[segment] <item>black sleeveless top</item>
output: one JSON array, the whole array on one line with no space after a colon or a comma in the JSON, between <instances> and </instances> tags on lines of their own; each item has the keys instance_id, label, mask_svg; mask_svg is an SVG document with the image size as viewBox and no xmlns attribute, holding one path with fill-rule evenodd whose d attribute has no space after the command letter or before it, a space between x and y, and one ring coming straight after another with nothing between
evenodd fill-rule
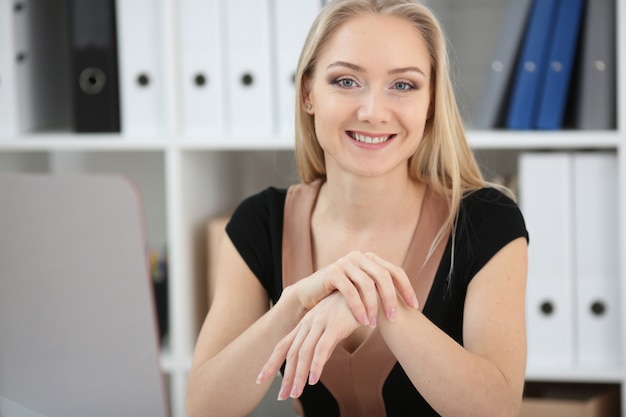
<instances>
[{"instance_id":1,"label":"black sleeveless top","mask_svg":"<svg viewBox=\"0 0 626 417\"><path fill-rule=\"evenodd\" d=\"M452 239L448 241L429 295L422 313L462 346L463 311L467 288L472 278L500 249L513 240L520 237L529 238L522 215L517 205L497 189L485 188L466 195L462 200L456 230L454 257L454 265L451 265L452 253ZM282 242L284 209L286 190L271 187L247 198L236 209L226 227L227 234L244 260L262 284L273 302L277 302L282 291ZM387 417L406 416L406 410L411 410L411 415L428 416L438 416L414 387L400 365L396 363L382 388ZM306 417L339 416L338 404L323 383L319 382L314 386L307 385L300 399Z\"/></svg>"}]
</instances>

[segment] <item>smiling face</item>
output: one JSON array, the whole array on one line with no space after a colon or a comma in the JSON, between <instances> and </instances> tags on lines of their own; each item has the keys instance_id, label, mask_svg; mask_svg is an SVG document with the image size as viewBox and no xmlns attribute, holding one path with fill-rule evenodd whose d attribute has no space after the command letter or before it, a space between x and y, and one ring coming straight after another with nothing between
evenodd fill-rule
<instances>
[{"instance_id":1,"label":"smiling face","mask_svg":"<svg viewBox=\"0 0 626 417\"><path fill-rule=\"evenodd\" d=\"M308 89L304 95L305 103L310 104L307 111L314 116L316 134L325 156L327 174L344 173L368 177L394 174L407 175L407 161L415 152L422 139L429 108L431 94L430 90L431 64L426 44L421 34L409 21L402 18L372 14L350 18L337 29L323 49L317 61L313 77L307 82Z\"/></svg>"}]
</instances>

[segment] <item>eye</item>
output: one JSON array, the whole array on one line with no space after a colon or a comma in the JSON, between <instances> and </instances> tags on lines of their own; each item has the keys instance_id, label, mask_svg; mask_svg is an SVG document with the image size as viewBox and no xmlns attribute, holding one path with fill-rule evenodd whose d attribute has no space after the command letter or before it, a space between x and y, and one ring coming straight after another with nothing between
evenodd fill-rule
<instances>
[{"instance_id":1,"label":"eye","mask_svg":"<svg viewBox=\"0 0 626 417\"><path fill-rule=\"evenodd\" d=\"M345 88L353 88L357 86L357 85L356 81L350 78L339 78L334 81L334 83L340 87Z\"/></svg>"},{"instance_id":2,"label":"eye","mask_svg":"<svg viewBox=\"0 0 626 417\"><path fill-rule=\"evenodd\" d=\"M408 81L398 81L394 83L394 89L401 91L406 91L411 90L416 88L416 86L412 83Z\"/></svg>"}]
</instances>

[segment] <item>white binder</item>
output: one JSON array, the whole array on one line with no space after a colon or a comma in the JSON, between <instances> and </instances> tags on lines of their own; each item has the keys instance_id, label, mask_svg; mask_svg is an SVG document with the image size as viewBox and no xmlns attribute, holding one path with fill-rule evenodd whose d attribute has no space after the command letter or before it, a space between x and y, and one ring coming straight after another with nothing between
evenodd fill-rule
<instances>
[{"instance_id":1,"label":"white binder","mask_svg":"<svg viewBox=\"0 0 626 417\"><path fill-rule=\"evenodd\" d=\"M573 315L572 240L572 156L566 153L522 153L519 160L520 204L530 234L527 297L528 370L550 367L555 368L568 368L573 365L575 352Z\"/></svg>"},{"instance_id":2,"label":"white binder","mask_svg":"<svg viewBox=\"0 0 626 417\"><path fill-rule=\"evenodd\" d=\"M18 132L18 104L16 70L17 70L16 25L21 13L26 12L16 10L12 0L0 0L0 51L4 51L0 55L0 139L3 139Z\"/></svg>"},{"instance_id":3,"label":"white binder","mask_svg":"<svg viewBox=\"0 0 626 417\"><path fill-rule=\"evenodd\" d=\"M292 143L294 139L295 95L295 73L299 56L310 27L313 21L319 12L321 4L319 0L273 0L273 15L275 31L273 44L274 48L277 98L277 128L279 137Z\"/></svg>"},{"instance_id":4,"label":"white binder","mask_svg":"<svg viewBox=\"0 0 626 417\"><path fill-rule=\"evenodd\" d=\"M140 137L152 137L163 130L164 83L162 72L161 51L163 47L161 40L162 27L160 17L160 2L149 0L116 1L117 20L118 52L120 81L120 104L121 130L124 135Z\"/></svg>"},{"instance_id":5,"label":"white binder","mask_svg":"<svg viewBox=\"0 0 626 417\"><path fill-rule=\"evenodd\" d=\"M33 130L39 125L38 118L41 108L34 100L36 92L35 84L36 76L35 60L39 57L35 50L34 40L37 36L35 21L35 8L31 1L23 1L18 7L12 0L0 0L2 4L2 12L0 18L0 51L9 51L0 55L0 85L0 132L7 135ZM44 94L39 98L44 99Z\"/></svg>"},{"instance_id":6,"label":"white binder","mask_svg":"<svg viewBox=\"0 0 626 417\"><path fill-rule=\"evenodd\" d=\"M226 84L228 88L227 94L226 121L227 135L235 140L259 139L271 137L273 130L273 109L270 34L270 9L269 0L229 0L222 2L225 26Z\"/></svg>"},{"instance_id":7,"label":"white binder","mask_svg":"<svg viewBox=\"0 0 626 417\"><path fill-rule=\"evenodd\" d=\"M181 94L181 125L182 133L188 137L216 138L221 136L223 132L223 84L220 29L219 0L182 0L178 3L179 7L178 19L180 64L179 83Z\"/></svg>"},{"instance_id":8,"label":"white binder","mask_svg":"<svg viewBox=\"0 0 626 417\"><path fill-rule=\"evenodd\" d=\"M0 0L0 36L2 45L0 63L0 78L0 113L7 113L0 115L0 133L6 128L6 133L65 128L70 124L69 101L69 81L66 76L69 70L68 60L64 50L66 43L65 32L58 29L58 22L64 18L64 9L59 7L58 2L48 1L14 1ZM6 104L13 108L5 109Z\"/></svg>"},{"instance_id":9,"label":"white binder","mask_svg":"<svg viewBox=\"0 0 626 417\"><path fill-rule=\"evenodd\" d=\"M614 153L604 152L600 153L579 153L574 155L574 191L575 247L576 305L578 364L583 367L604 368L617 366L620 362L620 317L618 249L617 173L617 157Z\"/></svg>"}]
</instances>

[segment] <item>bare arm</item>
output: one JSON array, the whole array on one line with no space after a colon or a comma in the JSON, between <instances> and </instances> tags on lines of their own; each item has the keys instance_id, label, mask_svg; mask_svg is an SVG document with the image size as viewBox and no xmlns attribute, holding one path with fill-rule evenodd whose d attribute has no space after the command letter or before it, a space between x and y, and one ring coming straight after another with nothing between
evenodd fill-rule
<instances>
[{"instance_id":1,"label":"bare arm","mask_svg":"<svg viewBox=\"0 0 626 417\"><path fill-rule=\"evenodd\" d=\"M420 313L412 309L402 308L395 323L381 320L381 332L416 388L442 416L518 416L524 382L526 360L525 305L525 292L527 269L527 244L522 237L503 247L476 275L469 286L465 305L463 330L464 346L458 344Z\"/></svg>"},{"instance_id":2,"label":"bare arm","mask_svg":"<svg viewBox=\"0 0 626 417\"><path fill-rule=\"evenodd\" d=\"M393 277L368 255L355 251L283 290L280 300L269 310L269 300L265 290L241 257L229 239L223 239L216 276L215 298L198 338L188 384L186 401L188 414L192 417L217 415L221 416L236 416L245 415L254 408L263 397L277 368L259 384L255 384L259 371L278 342L294 329L306 312L330 295L336 292L342 294L349 309L353 321L355 317L371 326L368 314L379 315L378 301L379 295L386 307L380 309L383 316L392 314L401 300L416 305L417 300L407 276Z\"/></svg>"},{"instance_id":3,"label":"bare arm","mask_svg":"<svg viewBox=\"0 0 626 417\"><path fill-rule=\"evenodd\" d=\"M197 342L187 388L186 408L190 417L211 416L245 416L261 401L271 384L256 384L255 381L259 370L277 342L295 326L304 313L292 297L284 295L274 308L269 309L269 301L266 291L245 263L230 240L225 238L220 248L219 263L216 275L215 298L202 328Z\"/></svg>"},{"instance_id":4,"label":"bare arm","mask_svg":"<svg viewBox=\"0 0 626 417\"><path fill-rule=\"evenodd\" d=\"M527 262L527 242L521 238L510 243L498 252L473 279L467 293L464 317L464 346L460 345L418 311L399 301L399 308L394 322L379 313L378 321L382 335L414 385L435 410L443 416L516 416L519 412L524 381L526 356L525 315L524 308ZM359 325L348 312L346 303L329 302L319 304L307 314L297 327L278 344L263 368L269 374L274 373L286 358L287 364L281 390L284 394L298 397L306 383L315 383L337 343ZM379 259L380 264L396 275L404 274L402 269Z\"/></svg>"}]
</instances>

